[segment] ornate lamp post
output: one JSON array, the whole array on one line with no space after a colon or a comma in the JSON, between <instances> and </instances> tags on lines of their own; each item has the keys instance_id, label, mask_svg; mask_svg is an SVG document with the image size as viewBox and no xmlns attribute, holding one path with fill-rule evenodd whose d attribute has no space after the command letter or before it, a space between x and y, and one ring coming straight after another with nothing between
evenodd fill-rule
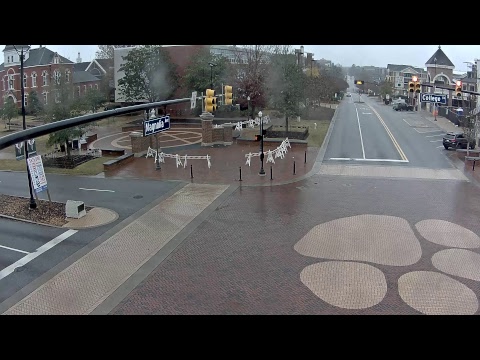
<instances>
[{"instance_id":1,"label":"ornate lamp post","mask_svg":"<svg viewBox=\"0 0 480 360\"><path fill-rule=\"evenodd\" d=\"M26 48L27 52L30 46L24 47L26 46L21 47L20 51L13 45L20 58L20 76L21 86L22 110L23 130L26 130L26 124L25 101L25 97L24 76L24 56L25 56L24 52ZM30 201L29 205L30 209L36 209L37 205L34 197L33 192L31 176L28 165L28 145L26 140L24 143L25 158L27 169L28 180L30 196Z\"/></svg>"},{"instance_id":2,"label":"ornate lamp post","mask_svg":"<svg viewBox=\"0 0 480 360\"><path fill-rule=\"evenodd\" d=\"M260 119L260 133L261 137L260 139L261 143L260 156L261 164L261 168L259 174L261 176L265 176L264 165L264 152L263 133L263 122L262 115L263 115L261 111L259 111L258 115Z\"/></svg>"}]
</instances>

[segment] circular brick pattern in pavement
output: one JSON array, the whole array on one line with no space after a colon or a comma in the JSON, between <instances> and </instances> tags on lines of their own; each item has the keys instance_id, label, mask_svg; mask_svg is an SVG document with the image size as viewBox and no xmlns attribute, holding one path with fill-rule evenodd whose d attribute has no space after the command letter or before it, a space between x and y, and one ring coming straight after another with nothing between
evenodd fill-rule
<instances>
[{"instance_id":1,"label":"circular brick pattern in pavement","mask_svg":"<svg viewBox=\"0 0 480 360\"><path fill-rule=\"evenodd\" d=\"M480 281L480 254L478 254L469 250L461 249L447 249L435 253L432 258L432 263L434 267L443 272L448 274L465 278L477 281Z\"/></svg>"},{"instance_id":2,"label":"circular brick pattern in pavement","mask_svg":"<svg viewBox=\"0 0 480 360\"><path fill-rule=\"evenodd\" d=\"M446 275L439 273L427 271L418 271L405 274L398 279L398 288L399 294L403 301L413 308L427 315L473 315L478 309L478 301L474 292L465 285L454 279Z\"/></svg>"},{"instance_id":3,"label":"circular brick pattern in pavement","mask_svg":"<svg viewBox=\"0 0 480 360\"><path fill-rule=\"evenodd\" d=\"M68 219L70 221L62 226L71 229L76 229L89 228L96 227L108 224L118 219L119 215L114 211L109 209L98 207L96 207L88 211L86 215L81 218L77 219Z\"/></svg>"},{"instance_id":4,"label":"circular brick pattern in pavement","mask_svg":"<svg viewBox=\"0 0 480 360\"><path fill-rule=\"evenodd\" d=\"M387 291L387 284L384 274L378 269L370 265L353 262L328 261L323 263L313 264L303 269L300 275L301 280L313 293L324 301L334 306L347 309L364 309L375 305L382 301Z\"/></svg>"},{"instance_id":5,"label":"circular brick pattern in pavement","mask_svg":"<svg viewBox=\"0 0 480 360\"><path fill-rule=\"evenodd\" d=\"M295 244L294 249L301 254L306 256L334 260L342 260L363 261L392 266L406 266L414 264L420 260L422 253L420 244L409 224L406 220L398 217L378 215L358 215L334 220L314 227L299 241Z\"/></svg>"},{"instance_id":6,"label":"circular brick pattern in pavement","mask_svg":"<svg viewBox=\"0 0 480 360\"><path fill-rule=\"evenodd\" d=\"M429 219L418 222L415 226L421 235L427 240L433 243L445 246L459 248L476 248L480 247L480 237L471 231L457 224L442 220Z\"/></svg>"}]
</instances>

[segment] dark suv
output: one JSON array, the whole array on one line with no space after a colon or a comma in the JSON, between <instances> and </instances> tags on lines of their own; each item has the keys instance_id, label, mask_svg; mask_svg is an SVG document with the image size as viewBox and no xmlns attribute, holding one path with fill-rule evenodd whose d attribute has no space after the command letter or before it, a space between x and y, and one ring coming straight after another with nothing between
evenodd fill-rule
<instances>
[{"instance_id":1,"label":"dark suv","mask_svg":"<svg viewBox=\"0 0 480 360\"><path fill-rule=\"evenodd\" d=\"M468 139L465 137L464 133L460 132L448 132L443 138L443 145L447 150L449 147L456 148L467 148ZM474 149L475 147L475 141L471 141L470 144L470 149Z\"/></svg>"},{"instance_id":2,"label":"dark suv","mask_svg":"<svg viewBox=\"0 0 480 360\"><path fill-rule=\"evenodd\" d=\"M397 111L413 111L413 105L409 105L405 103L397 103L393 105L393 109Z\"/></svg>"}]
</instances>

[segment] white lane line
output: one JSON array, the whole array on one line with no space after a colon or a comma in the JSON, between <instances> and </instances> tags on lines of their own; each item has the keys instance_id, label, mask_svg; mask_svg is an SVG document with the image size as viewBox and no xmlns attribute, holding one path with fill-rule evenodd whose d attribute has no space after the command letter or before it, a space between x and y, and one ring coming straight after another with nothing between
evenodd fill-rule
<instances>
[{"instance_id":1,"label":"white lane line","mask_svg":"<svg viewBox=\"0 0 480 360\"><path fill-rule=\"evenodd\" d=\"M430 142L438 142L443 141L443 139L440 139L436 140L430 140Z\"/></svg>"},{"instance_id":2,"label":"white lane line","mask_svg":"<svg viewBox=\"0 0 480 360\"><path fill-rule=\"evenodd\" d=\"M356 105L355 106L356 113L357 119L357 121L359 129L361 144L363 157L365 160L365 153L363 140L361 128L359 117L358 111Z\"/></svg>"},{"instance_id":3,"label":"white lane line","mask_svg":"<svg viewBox=\"0 0 480 360\"><path fill-rule=\"evenodd\" d=\"M368 114L373 114L371 113L367 113L363 112L362 114L365 114L363 115Z\"/></svg>"},{"instance_id":4,"label":"white lane line","mask_svg":"<svg viewBox=\"0 0 480 360\"><path fill-rule=\"evenodd\" d=\"M410 126L413 126L411 124L404 119L401 119Z\"/></svg>"},{"instance_id":5,"label":"white lane line","mask_svg":"<svg viewBox=\"0 0 480 360\"><path fill-rule=\"evenodd\" d=\"M14 272L16 268L18 268L25 265L48 250L52 248L56 245L78 232L78 230L73 230L71 229L66 231L50 241L40 247L34 252L27 255L0 271L0 280L4 278Z\"/></svg>"},{"instance_id":6,"label":"white lane line","mask_svg":"<svg viewBox=\"0 0 480 360\"><path fill-rule=\"evenodd\" d=\"M26 254L30 254L30 253L25 251L9 247L1 245L0 244L0 248L2 248L13 251L22 253Z\"/></svg>"},{"instance_id":7,"label":"white lane line","mask_svg":"<svg viewBox=\"0 0 480 360\"><path fill-rule=\"evenodd\" d=\"M112 193L116 191L111 190L97 189L81 188L79 188L80 190L91 191L107 192L112 192Z\"/></svg>"},{"instance_id":8,"label":"white lane line","mask_svg":"<svg viewBox=\"0 0 480 360\"><path fill-rule=\"evenodd\" d=\"M426 136L427 138L432 137L444 136L444 134L439 134L437 135L430 135Z\"/></svg>"},{"instance_id":9,"label":"white lane line","mask_svg":"<svg viewBox=\"0 0 480 360\"><path fill-rule=\"evenodd\" d=\"M435 148L443 148L445 146L441 145L443 146L438 146Z\"/></svg>"},{"instance_id":10,"label":"white lane line","mask_svg":"<svg viewBox=\"0 0 480 360\"><path fill-rule=\"evenodd\" d=\"M395 162L406 163L410 162L408 160L394 159L380 159L354 158L329 158L329 160L338 161L360 161L383 162Z\"/></svg>"}]
</instances>

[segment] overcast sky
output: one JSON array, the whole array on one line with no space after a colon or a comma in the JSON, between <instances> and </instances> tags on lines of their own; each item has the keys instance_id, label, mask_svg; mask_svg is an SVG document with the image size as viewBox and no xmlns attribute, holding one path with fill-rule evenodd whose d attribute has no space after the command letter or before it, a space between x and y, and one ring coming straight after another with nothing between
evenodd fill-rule
<instances>
[{"instance_id":1,"label":"overcast sky","mask_svg":"<svg viewBox=\"0 0 480 360\"><path fill-rule=\"evenodd\" d=\"M345 66L350 66L353 64L361 66L374 65L372 66L386 67L388 63L411 65L418 67L424 67L426 62L433 54L438 49L438 45L304 45L306 52L312 52L314 55L314 59L327 59ZM456 71L467 71L467 65L463 62L472 61L476 58L480 58L480 45L442 45L442 49L454 64ZM98 48L97 45L44 45L50 49L57 52L75 62L78 51L83 61L90 61L95 57L95 53ZM6 45L0 45L2 50ZM301 45L292 45L297 48ZM38 47L38 45L33 45L33 47Z\"/></svg>"}]
</instances>

